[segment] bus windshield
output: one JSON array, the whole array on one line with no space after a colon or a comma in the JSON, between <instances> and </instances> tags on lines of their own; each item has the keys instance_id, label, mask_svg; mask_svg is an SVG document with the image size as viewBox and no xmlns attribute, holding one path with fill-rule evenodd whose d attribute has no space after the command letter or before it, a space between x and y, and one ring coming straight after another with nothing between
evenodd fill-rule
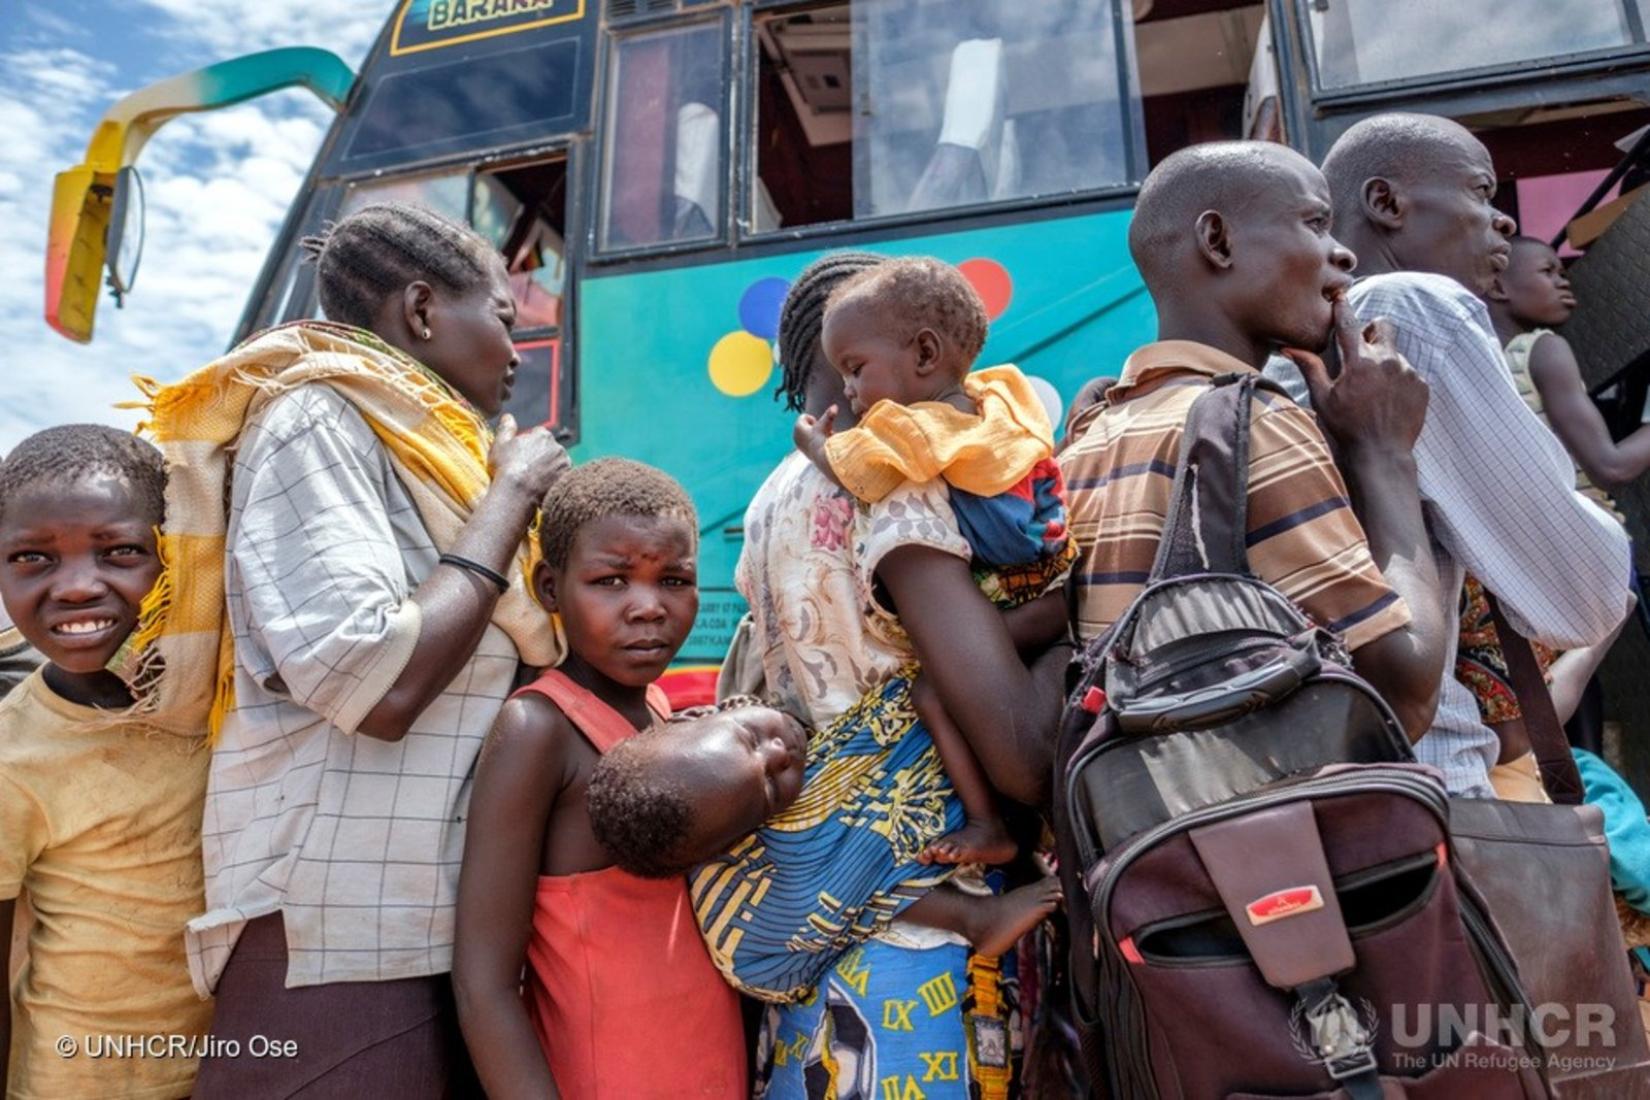
<instances>
[{"instance_id":1,"label":"bus windshield","mask_svg":"<svg viewBox=\"0 0 1650 1100\"><path fill-rule=\"evenodd\" d=\"M1644 45L1646 0L1425 0L1299 0L1312 40L1318 88L1325 91L1536 61L1553 61L1565 57Z\"/></svg>"}]
</instances>

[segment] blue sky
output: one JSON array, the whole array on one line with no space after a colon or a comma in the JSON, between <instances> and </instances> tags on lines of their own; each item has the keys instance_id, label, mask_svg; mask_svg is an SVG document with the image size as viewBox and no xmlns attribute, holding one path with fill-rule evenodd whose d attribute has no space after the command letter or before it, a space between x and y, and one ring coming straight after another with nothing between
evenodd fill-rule
<instances>
[{"instance_id":1,"label":"blue sky","mask_svg":"<svg viewBox=\"0 0 1650 1100\"><path fill-rule=\"evenodd\" d=\"M37 428L69 421L97 421L131 426L137 416L111 407L135 394L128 379L133 372L171 380L222 353L270 244L332 116L308 92L290 91L217 112L182 117L163 127L140 159L148 207L147 234L136 290L121 311L106 297L99 305L95 338L90 345L73 344L50 331L42 318L44 253L53 175L79 162L98 117L115 98L151 82L239 54L285 45L320 45L357 67L394 6L393 0L61 0L52 5L0 0L0 273L0 453Z\"/></svg>"}]
</instances>

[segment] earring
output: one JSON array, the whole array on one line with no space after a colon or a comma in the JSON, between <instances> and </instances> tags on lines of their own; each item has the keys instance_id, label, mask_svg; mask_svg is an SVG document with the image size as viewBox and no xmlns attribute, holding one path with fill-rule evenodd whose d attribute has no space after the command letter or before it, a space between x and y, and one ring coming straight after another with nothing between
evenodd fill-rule
<instances>
[{"instance_id":1,"label":"earring","mask_svg":"<svg viewBox=\"0 0 1650 1100\"><path fill-rule=\"evenodd\" d=\"M426 325L423 329L421 335L422 339L427 340L432 339L432 333L430 328Z\"/></svg>"}]
</instances>

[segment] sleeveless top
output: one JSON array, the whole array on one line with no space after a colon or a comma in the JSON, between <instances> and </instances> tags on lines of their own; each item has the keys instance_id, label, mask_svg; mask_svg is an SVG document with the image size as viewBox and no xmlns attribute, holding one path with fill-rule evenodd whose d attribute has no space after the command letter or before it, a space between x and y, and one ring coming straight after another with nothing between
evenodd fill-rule
<instances>
[{"instance_id":1,"label":"sleeveless top","mask_svg":"<svg viewBox=\"0 0 1650 1100\"><path fill-rule=\"evenodd\" d=\"M1551 334L1551 329L1538 328L1515 336L1506 346L1505 354L1517 392L1550 430L1552 426L1545 409L1543 400L1530 374L1529 361L1534 346L1541 337ZM1624 518L1607 492L1595 484L1577 464L1576 469L1576 489L1584 496L1598 504L1619 522L1623 522Z\"/></svg>"},{"instance_id":2,"label":"sleeveless top","mask_svg":"<svg viewBox=\"0 0 1650 1100\"><path fill-rule=\"evenodd\" d=\"M737 995L714 966L696 927L685 878L642 879L615 866L589 872L538 878L523 991L529 1014L560 1094L568 1100L637 1100L691 1097L743 1100L748 1094L744 1032ZM547 696L601 754L638 731L622 715L555 669L522 690ZM657 685L648 687L648 706L662 719L670 708Z\"/></svg>"}]
</instances>

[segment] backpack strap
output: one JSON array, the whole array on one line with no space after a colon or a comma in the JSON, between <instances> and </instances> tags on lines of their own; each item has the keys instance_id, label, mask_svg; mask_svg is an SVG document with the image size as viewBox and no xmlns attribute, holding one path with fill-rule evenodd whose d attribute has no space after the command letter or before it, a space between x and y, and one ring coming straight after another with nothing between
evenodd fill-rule
<instances>
[{"instance_id":1,"label":"backpack strap","mask_svg":"<svg viewBox=\"0 0 1650 1100\"><path fill-rule=\"evenodd\" d=\"M1283 394L1282 390L1257 372L1245 371L1217 376L1212 386L1192 403L1183 432L1169 509L1148 584L1173 577L1206 572L1250 575L1246 549L1251 406L1257 387Z\"/></svg>"},{"instance_id":2,"label":"backpack strap","mask_svg":"<svg viewBox=\"0 0 1650 1100\"><path fill-rule=\"evenodd\" d=\"M1528 640L1511 626L1495 596L1486 590L1486 596L1508 669L1508 678L1518 700L1531 747L1536 756L1543 785L1554 804L1579 805L1583 800L1584 787L1566 735L1558 718L1546 680Z\"/></svg>"},{"instance_id":3,"label":"backpack strap","mask_svg":"<svg viewBox=\"0 0 1650 1100\"><path fill-rule=\"evenodd\" d=\"M603 755L615 745L639 732L623 715L558 669L548 669L532 683L513 694L534 693L548 697L596 749ZM662 690L655 683L647 687L648 708L660 722L670 716L670 706Z\"/></svg>"}]
</instances>

